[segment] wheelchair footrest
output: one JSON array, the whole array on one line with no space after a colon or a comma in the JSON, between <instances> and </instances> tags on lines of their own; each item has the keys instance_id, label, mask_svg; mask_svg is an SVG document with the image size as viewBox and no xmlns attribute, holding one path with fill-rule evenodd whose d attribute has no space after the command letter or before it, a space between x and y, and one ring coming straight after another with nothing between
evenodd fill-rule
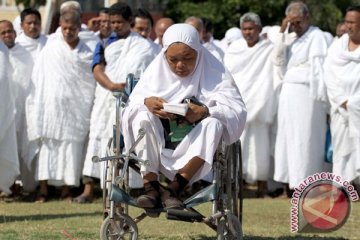
<instances>
[{"instance_id":1,"label":"wheelchair footrest","mask_svg":"<svg viewBox=\"0 0 360 240\"><path fill-rule=\"evenodd\" d=\"M166 218L170 220L174 220L192 222L202 222L204 218L204 216L196 212L190 211L192 210L182 209L167 209L166 214Z\"/></svg>"}]
</instances>

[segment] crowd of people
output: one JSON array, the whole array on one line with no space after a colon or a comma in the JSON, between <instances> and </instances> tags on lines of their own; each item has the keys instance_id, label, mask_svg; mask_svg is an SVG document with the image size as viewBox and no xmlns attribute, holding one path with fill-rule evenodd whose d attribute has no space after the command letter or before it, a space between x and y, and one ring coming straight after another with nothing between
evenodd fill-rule
<instances>
[{"instance_id":1,"label":"crowd of people","mask_svg":"<svg viewBox=\"0 0 360 240\"><path fill-rule=\"evenodd\" d=\"M161 203L168 207L182 207L177 198L187 185L201 179L209 180L213 155L220 140L230 143L241 139L244 183L257 184L257 197L263 197L267 193L277 197L286 188L290 197L293 189L307 177L319 172L331 172L360 187L360 6L350 6L346 11L344 22L338 24L335 37L316 26L311 25L311 15L307 5L300 1L291 2L286 8L284 19L279 26L263 26L259 15L250 11L242 15L238 26L228 30L221 41L213 38L214 29L210 20L196 16L190 16L181 23L176 23L170 18L164 17L155 22L148 11L140 8L134 11L125 3L117 3L108 8L100 9L98 15L85 25L81 21L82 11L78 1L66 1L61 5L59 27L54 33L47 35L41 34L41 15L36 9L28 8L21 12L21 32L17 34L13 23L7 20L0 20L0 147L0 193L6 197L14 195L19 183L23 192L34 193L36 202L46 202L49 198L49 185L59 188L61 199L79 203L91 202L94 197L94 187L98 179L103 179L102 165L91 162L93 156L105 156L107 143L112 136L115 116L115 99L111 92L124 89L127 74L132 73L140 79L123 113L122 131L125 138L125 148L131 145L139 128L145 128L149 133L134 151L142 158L151 160L150 167L142 166L139 186L146 190L138 199L138 205L146 208L156 207ZM189 104L189 110L181 124L188 124L190 130L174 149L166 149L164 133L172 122L180 123L175 115L163 111L163 103L178 103L195 96L201 104ZM160 191L159 171L170 179L168 191ZM326 142L330 130L333 151L332 158L328 158ZM84 184L83 193L73 197L71 188ZM153 31L157 39L150 39Z\"/></svg>"}]
</instances>

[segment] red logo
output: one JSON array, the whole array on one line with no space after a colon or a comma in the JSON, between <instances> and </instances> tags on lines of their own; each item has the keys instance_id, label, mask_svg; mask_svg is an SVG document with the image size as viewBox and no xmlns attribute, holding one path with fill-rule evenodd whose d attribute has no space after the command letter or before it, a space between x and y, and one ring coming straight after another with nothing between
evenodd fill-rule
<instances>
[{"instance_id":1,"label":"red logo","mask_svg":"<svg viewBox=\"0 0 360 240\"><path fill-rule=\"evenodd\" d=\"M299 209L302 214L303 218L308 223L303 228L306 232L317 231L322 231L327 232L335 230L341 227L346 222L351 210L350 200L346 191L342 187L338 186L332 182L327 181L325 182L320 182L310 185L303 193L300 202Z\"/></svg>"}]
</instances>

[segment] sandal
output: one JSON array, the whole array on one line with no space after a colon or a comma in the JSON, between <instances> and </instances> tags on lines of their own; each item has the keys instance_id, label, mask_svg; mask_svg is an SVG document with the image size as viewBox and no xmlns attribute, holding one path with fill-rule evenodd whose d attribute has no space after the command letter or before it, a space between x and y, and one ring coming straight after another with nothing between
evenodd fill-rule
<instances>
[{"instance_id":1,"label":"sandal","mask_svg":"<svg viewBox=\"0 0 360 240\"><path fill-rule=\"evenodd\" d=\"M44 203L48 201L48 195L40 193L41 194L38 194L36 198L35 203Z\"/></svg>"},{"instance_id":2,"label":"sandal","mask_svg":"<svg viewBox=\"0 0 360 240\"><path fill-rule=\"evenodd\" d=\"M79 195L79 196L73 199L73 202L81 204L88 203L90 203L94 200L92 199L94 198L83 195Z\"/></svg>"}]
</instances>

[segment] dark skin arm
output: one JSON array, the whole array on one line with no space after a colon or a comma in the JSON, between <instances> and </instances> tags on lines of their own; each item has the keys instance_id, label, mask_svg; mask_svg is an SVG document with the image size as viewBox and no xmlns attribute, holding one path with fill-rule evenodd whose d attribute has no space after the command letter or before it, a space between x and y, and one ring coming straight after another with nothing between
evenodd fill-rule
<instances>
[{"instance_id":1,"label":"dark skin arm","mask_svg":"<svg viewBox=\"0 0 360 240\"><path fill-rule=\"evenodd\" d=\"M105 73L105 67L103 63L96 65L93 70L93 74L96 81L102 86L110 91L123 90L125 86L125 83L115 83L111 81Z\"/></svg>"}]
</instances>

